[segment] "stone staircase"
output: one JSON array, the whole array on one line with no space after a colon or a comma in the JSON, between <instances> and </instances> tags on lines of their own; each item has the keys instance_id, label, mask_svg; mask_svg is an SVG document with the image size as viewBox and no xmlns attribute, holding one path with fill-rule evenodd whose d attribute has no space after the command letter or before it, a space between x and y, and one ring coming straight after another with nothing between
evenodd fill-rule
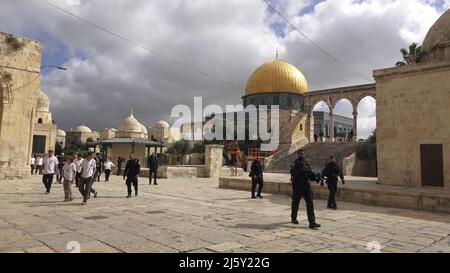
<instances>
[{"instance_id":1,"label":"stone staircase","mask_svg":"<svg viewBox=\"0 0 450 273\"><path fill-rule=\"evenodd\" d=\"M324 168L326 160L332 155L336 157L338 164L342 167L342 163L345 158L350 156L356 152L359 143L351 142L334 142L332 143L310 143L304 146L303 147L305 151L308 162L311 164L312 169L316 172L320 172ZM297 157L296 151L302 147L298 147L296 150L284 147L277 152L266 167L265 172L272 173L289 173L289 169L291 165Z\"/></svg>"}]
</instances>

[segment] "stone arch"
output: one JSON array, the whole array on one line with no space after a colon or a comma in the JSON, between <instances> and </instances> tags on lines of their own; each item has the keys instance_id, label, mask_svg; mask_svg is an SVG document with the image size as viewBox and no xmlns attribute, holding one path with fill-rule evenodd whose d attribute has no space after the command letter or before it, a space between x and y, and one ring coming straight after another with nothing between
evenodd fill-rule
<instances>
[{"instance_id":1,"label":"stone arch","mask_svg":"<svg viewBox=\"0 0 450 273\"><path fill-rule=\"evenodd\" d=\"M5 77L7 74L6 72L0 69L0 99L1 97L0 106L0 136L2 132L3 116L4 108L5 104L9 103L10 101L10 90L11 90L9 82L7 81Z\"/></svg>"},{"instance_id":2,"label":"stone arch","mask_svg":"<svg viewBox=\"0 0 450 273\"><path fill-rule=\"evenodd\" d=\"M361 120L369 118L368 116L362 116L361 118L361 113L359 108L360 108L362 102L367 99L372 99L375 103L374 102L375 113L375 120L376 119L376 101L376 97L372 95L363 95L365 96L361 96L358 100L358 102L355 109L356 109L355 112L357 116L359 116L358 120L361 121ZM376 120L375 121L375 124L374 129L376 129ZM360 126L357 127L360 128ZM359 136L359 131L358 134Z\"/></svg>"},{"instance_id":3,"label":"stone arch","mask_svg":"<svg viewBox=\"0 0 450 273\"><path fill-rule=\"evenodd\" d=\"M349 141L353 139L355 127L354 129L354 123L353 118L354 120L355 107L354 102L351 97L345 96L338 96L339 100L335 100L333 111L333 136L336 141ZM341 111L337 111L338 105L348 105L350 108L350 113L344 113ZM347 123L346 118L353 119ZM339 116L338 113L339 112Z\"/></svg>"},{"instance_id":4,"label":"stone arch","mask_svg":"<svg viewBox=\"0 0 450 273\"><path fill-rule=\"evenodd\" d=\"M8 73L0 69L0 90L1 94L0 94L3 101L2 102L2 106L5 104L9 104L11 100L11 87L9 82L5 78ZM2 109L3 111L3 106Z\"/></svg>"}]
</instances>

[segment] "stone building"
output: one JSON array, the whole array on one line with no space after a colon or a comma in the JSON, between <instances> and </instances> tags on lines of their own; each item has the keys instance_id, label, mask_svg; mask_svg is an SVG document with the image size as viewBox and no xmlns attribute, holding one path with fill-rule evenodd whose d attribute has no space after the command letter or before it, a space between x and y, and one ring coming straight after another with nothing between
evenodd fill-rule
<instances>
[{"instance_id":1,"label":"stone building","mask_svg":"<svg viewBox=\"0 0 450 273\"><path fill-rule=\"evenodd\" d=\"M94 132L88 127L84 125L81 125L74 129L72 129L68 132L66 134L66 149L70 150L71 149L76 149L81 147L87 143L88 142L92 142L100 140L100 136L98 132Z\"/></svg>"},{"instance_id":2,"label":"stone building","mask_svg":"<svg viewBox=\"0 0 450 273\"><path fill-rule=\"evenodd\" d=\"M399 185L419 187L430 186L450 188L450 61L450 10L447 10L429 31L423 43L422 51L413 63L404 66L384 69L374 71L377 95L377 134L379 183L387 185Z\"/></svg>"},{"instance_id":3,"label":"stone building","mask_svg":"<svg viewBox=\"0 0 450 273\"><path fill-rule=\"evenodd\" d=\"M0 177L25 177L29 175L29 164L32 152L33 134L34 129L38 98L40 94L40 74L42 47L40 42L0 32L0 93L2 100L0 106Z\"/></svg>"},{"instance_id":4,"label":"stone building","mask_svg":"<svg viewBox=\"0 0 450 273\"><path fill-rule=\"evenodd\" d=\"M180 132L180 131L175 128L171 128L171 127L168 122L161 120L156 123L153 127L148 130L149 139L152 140L163 143L166 147L170 146L181 139Z\"/></svg>"},{"instance_id":5,"label":"stone building","mask_svg":"<svg viewBox=\"0 0 450 273\"><path fill-rule=\"evenodd\" d=\"M104 128L106 129L102 129L99 133L100 139L101 141L115 138L117 130L113 128L109 129L110 128Z\"/></svg>"},{"instance_id":6,"label":"stone building","mask_svg":"<svg viewBox=\"0 0 450 273\"><path fill-rule=\"evenodd\" d=\"M161 154L164 145L160 142L154 141L148 139L148 133L146 127L138 120L134 116L132 112L130 115L122 121L118 129L115 133L115 138L109 138L99 141L94 142L90 145L97 146L101 146L105 156L114 162L120 157L127 159L131 152L141 162L142 166L146 166L146 159L149 154L153 152Z\"/></svg>"},{"instance_id":7,"label":"stone building","mask_svg":"<svg viewBox=\"0 0 450 273\"><path fill-rule=\"evenodd\" d=\"M325 112L321 111L313 111L314 123L314 134L319 135L322 133L324 134L324 138L327 139L330 137L330 121L329 114ZM339 115L334 115L334 129L335 137L347 138L353 129L353 122L352 118L347 117Z\"/></svg>"},{"instance_id":8,"label":"stone building","mask_svg":"<svg viewBox=\"0 0 450 273\"><path fill-rule=\"evenodd\" d=\"M66 133L65 131L61 129L57 129L56 138L57 143L64 149L65 148L66 138Z\"/></svg>"},{"instance_id":9,"label":"stone building","mask_svg":"<svg viewBox=\"0 0 450 273\"><path fill-rule=\"evenodd\" d=\"M50 102L48 96L40 90L40 94L37 101L37 105L34 123L33 138L32 150L32 154L45 154L50 149L55 149L57 138L57 127L54 123L50 109Z\"/></svg>"}]
</instances>

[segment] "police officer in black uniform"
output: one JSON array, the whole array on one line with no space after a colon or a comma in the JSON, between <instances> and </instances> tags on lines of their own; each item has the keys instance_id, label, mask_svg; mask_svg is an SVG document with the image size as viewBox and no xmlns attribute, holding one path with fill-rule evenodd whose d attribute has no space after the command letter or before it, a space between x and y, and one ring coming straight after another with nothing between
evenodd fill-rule
<instances>
[{"instance_id":1,"label":"police officer in black uniform","mask_svg":"<svg viewBox=\"0 0 450 273\"><path fill-rule=\"evenodd\" d=\"M331 156L328 163L322 172L322 177L326 178L327 184L329 191L328 208L336 210L337 206L335 197L337 189L338 178L341 178L342 183L345 184L345 180L342 172L340 167L336 164L336 160L334 156Z\"/></svg>"},{"instance_id":2,"label":"police officer in black uniform","mask_svg":"<svg viewBox=\"0 0 450 273\"><path fill-rule=\"evenodd\" d=\"M157 183L157 179L158 163L158 159L154 152L148 158L147 163L149 170L149 184L150 186L152 182L151 181L153 176L154 181L154 185L158 185Z\"/></svg>"},{"instance_id":3,"label":"police officer in black uniform","mask_svg":"<svg viewBox=\"0 0 450 273\"><path fill-rule=\"evenodd\" d=\"M298 158L296 159L291 167L291 181L293 189L292 198L292 208L291 219L293 224L299 224L297 218L299 206L300 201L302 197L305 199L307 209L307 213L309 224L310 229L318 229L321 225L317 224L315 220L314 208L313 199L313 194L310 183L310 180L318 180L318 176L314 174L310 167L305 158L305 153L303 149L298 151Z\"/></svg>"},{"instance_id":4,"label":"police officer in black uniform","mask_svg":"<svg viewBox=\"0 0 450 273\"><path fill-rule=\"evenodd\" d=\"M252 198L255 199L258 197L262 199L263 198L261 194L263 189L263 183L264 185L263 178L263 171L261 162L258 157L257 159L253 161L251 167L251 171L249 175L252 179ZM256 186L259 185L258 190L258 194L259 195L255 196Z\"/></svg>"},{"instance_id":5,"label":"police officer in black uniform","mask_svg":"<svg viewBox=\"0 0 450 273\"><path fill-rule=\"evenodd\" d=\"M135 159L133 154L130 154L129 160L127 161L123 176L124 181L126 176L126 182L128 193L127 198L131 198L131 196L132 190L131 185L133 185L135 192L135 196L138 196L138 177L140 173L140 163L138 159Z\"/></svg>"}]
</instances>

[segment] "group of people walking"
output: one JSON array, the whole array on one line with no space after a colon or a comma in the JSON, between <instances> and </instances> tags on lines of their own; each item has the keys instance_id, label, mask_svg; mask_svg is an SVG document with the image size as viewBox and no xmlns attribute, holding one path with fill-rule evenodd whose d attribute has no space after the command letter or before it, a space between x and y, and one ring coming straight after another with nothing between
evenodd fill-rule
<instances>
[{"instance_id":1,"label":"group of people walking","mask_svg":"<svg viewBox=\"0 0 450 273\"><path fill-rule=\"evenodd\" d=\"M102 157L99 153L95 154L93 152L89 152L86 159L82 158L81 154L77 154L75 158L69 157L65 157L64 152L57 156L53 150L49 150L45 157L34 156L31 161L32 174L36 174L36 166L41 166L42 172L42 181L45 187L45 194L49 194L51 190L52 185L55 178L59 183L63 184L64 194L64 202L70 202L74 200L74 195L72 189L72 184L77 187L83 199L82 205L86 205L92 193L95 199L99 193L93 187L94 182L99 181L103 170L105 174L105 182L108 182L112 169L115 165L108 159L104 161ZM131 199L132 185L136 196L138 195L138 177L140 173L140 163L138 159L134 158L134 154L130 154L129 159L126 164L123 174L123 178L126 182L128 195L126 197ZM149 175L149 185L153 177L154 185L157 185L156 179L157 175L158 163L157 156L153 154L148 157ZM42 160L42 164L37 164L38 160Z\"/></svg>"},{"instance_id":2,"label":"group of people walking","mask_svg":"<svg viewBox=\"0 0 450 273\"><path fill-rule=\"evenodd\" d=\"M298 151L297 158L292 165L290 169L292 188L291 223L298 225L299 223L297 219L300 201L304 198L306 205L307 215L310 229L315 229L320 228L320 224L316 223L313 200L313 192L311 186L310 181L320 182L322 187L324 185L323 180L326 179L329 192L327 208L337 210L336 195L338 181L339 177L344 185L345 181L341 168L337 165L335 156L331 156L322 172L319 174L314 173L306 160L305 151L302 149ZM251 166L251 170L249 175L252 179L252 189L251 194L253 199L262 198L262 192L264 183L263 178L263 168L260 160L256 159ZM256 188L258 185L258 193L255 195Z\"/></svg>"}]
</instances>

